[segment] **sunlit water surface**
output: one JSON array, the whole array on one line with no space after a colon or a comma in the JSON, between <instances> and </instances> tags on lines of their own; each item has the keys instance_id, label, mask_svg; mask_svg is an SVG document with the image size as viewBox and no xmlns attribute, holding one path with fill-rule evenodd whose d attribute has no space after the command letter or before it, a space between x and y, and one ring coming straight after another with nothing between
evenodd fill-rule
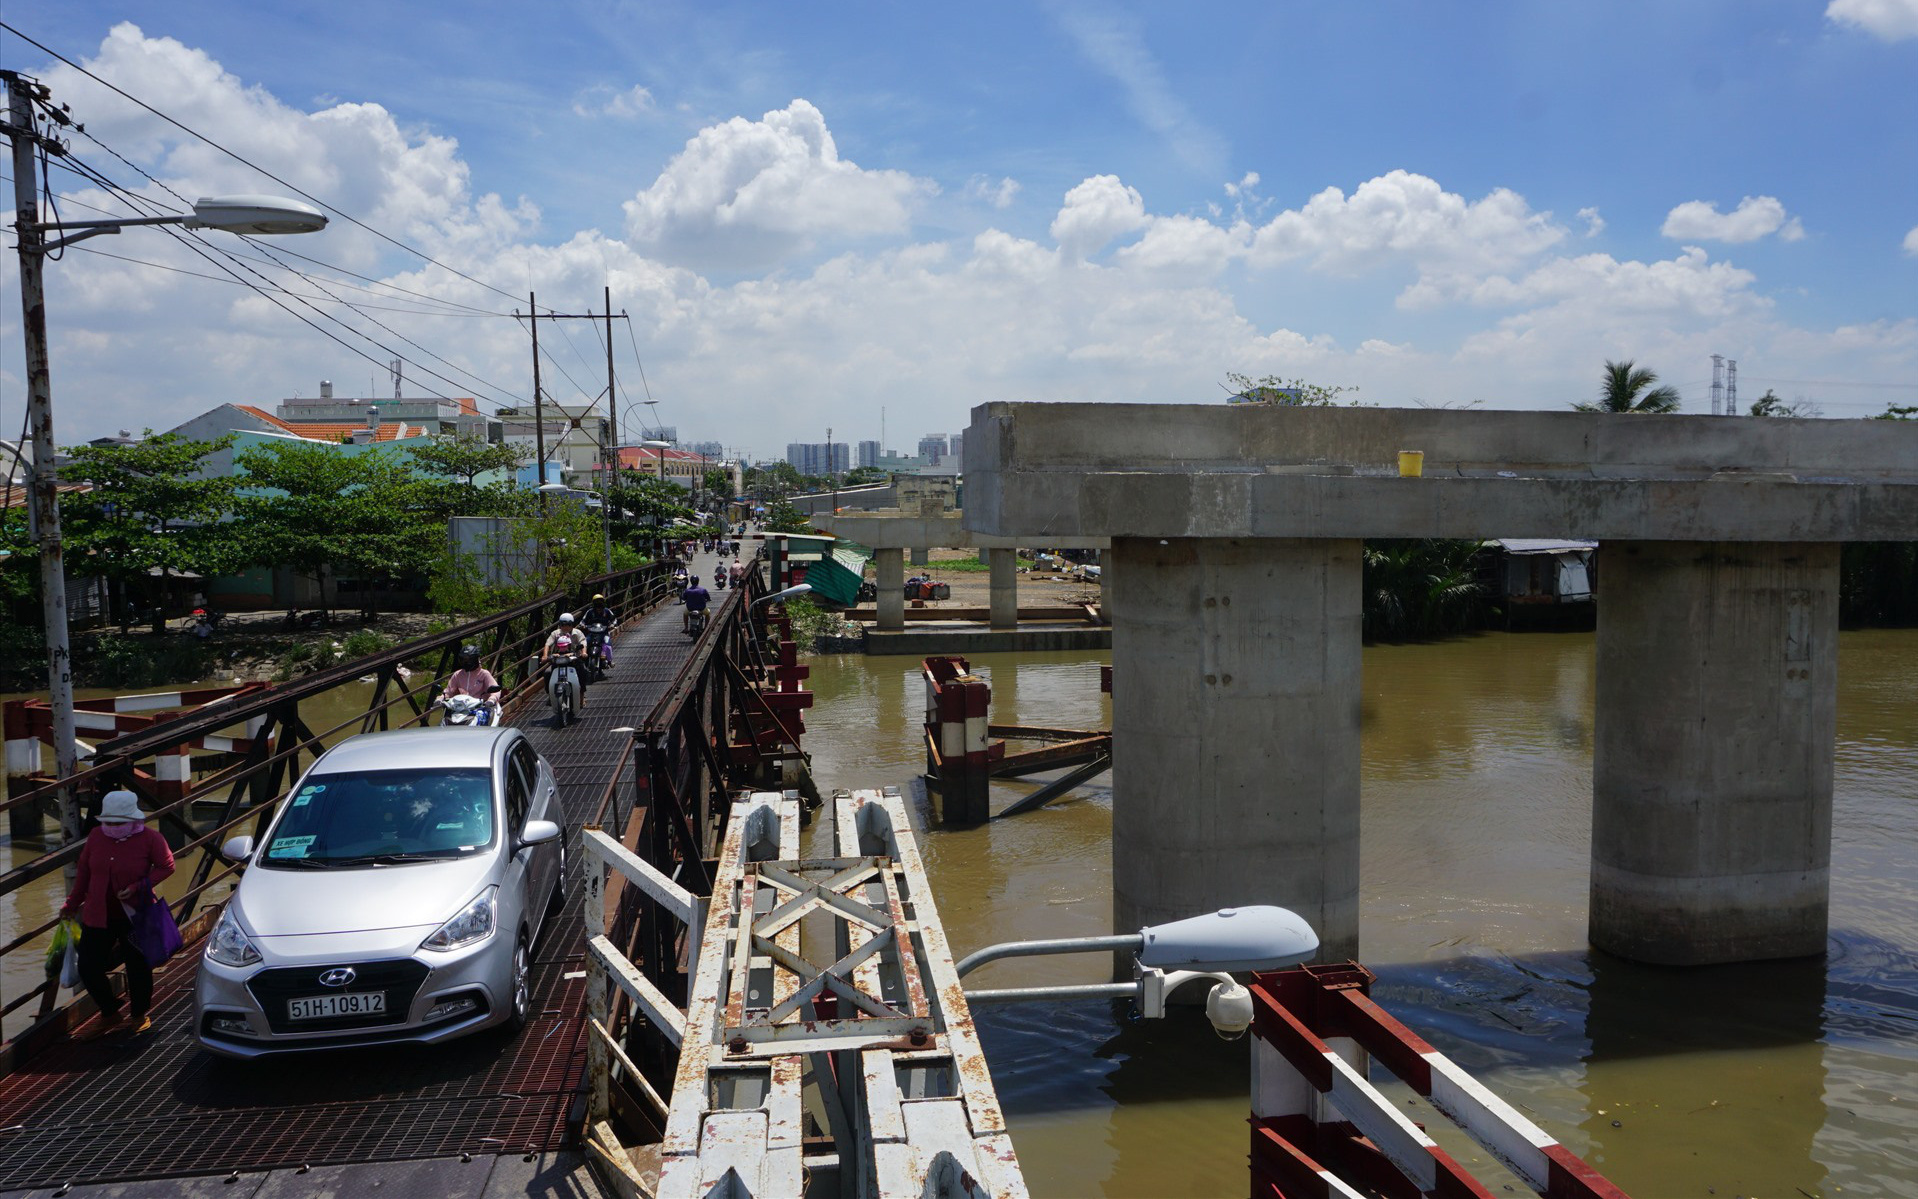
<instances>
[{"instance_id":1,"label":"sunlit water surface","mask_svg":"<svg viewBox=\"0 0 1918 1199\"><path fill-rule=\"evenodd\" d=\"M1489 635L1432 645L1365 650L1362 958L1380 977L1376 998L1635 1196L1918 1196L1918 693L1918 631L1842 635L1830 951L1824 960L1691 970L1634 966L1586 947L1594 656L1590 634ZM1135 1024L1107 1003L984 1007L977 1013L992 1069L1032 1191L1043 1196L1214 1196L1246 1193L1248 1042L1220 1042L1196 1012ZM954 952L1008 939L1110 933L1110 780L1102 775L1073 802L965 832L930 831L922 843ZM814 658L807 744L821 788L899 785L926 818L920 724L924 703L916 658ZM1107 728L1111 709L1098 688L1100 654L982 655L971 663L994 682L994 722ZM1098 957L1001 962L970 979L981 986L1104 980ZM1479 1154L1462 1136L1439 1136L1462 1159ZM1030 788L1010 781L995 788L998 806Z\"/></svg>"}]
</instances>

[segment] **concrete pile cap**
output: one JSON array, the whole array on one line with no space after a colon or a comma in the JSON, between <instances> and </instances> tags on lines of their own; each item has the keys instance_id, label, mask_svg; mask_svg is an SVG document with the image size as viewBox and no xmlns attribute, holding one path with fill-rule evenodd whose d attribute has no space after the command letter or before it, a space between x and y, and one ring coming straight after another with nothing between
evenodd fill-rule
<instances>
[{"instance_id":1,"label":"concrete pile cap","mask_svg":"<svg viewBox=\"0 0 1918 1199\"><path fill-rule=\"evenodd\" d=\"M1918 539L1918 423L1557 412L1199 405L997 403L975 407L968 437L969 479L965 526L976 533L1036 539L1092 535L1181 538L1568 537L1695 541L1829 541ZM1423 478L1400 478L1397 454L1410 448L1424 452Z\"/></svg>"}]
</instances>

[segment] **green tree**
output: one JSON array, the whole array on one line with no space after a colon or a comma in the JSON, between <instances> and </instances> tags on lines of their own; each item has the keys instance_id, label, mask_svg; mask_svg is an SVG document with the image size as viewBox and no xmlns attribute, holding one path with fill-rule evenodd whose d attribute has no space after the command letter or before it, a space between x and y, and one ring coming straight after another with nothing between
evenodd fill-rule
<instances>
[{"instance_id":1,"label":"green tree","mask_svg":"<svg viewBox=\"0 0 1918 1199\"><path fill-rule=\"evenodd\" d=\"M1353 387L1310 384L1301 379L1285 380L1277 376L1268 375L1256 380L1238 372L1227 372L1225 387L1231 395L1245 397L1252 402L1273 404L1281 406L1333 406L1341 395L1358 391Z\"/></svg>"},{"instance_id":2,"label":"green tree","mask_svg":"<svg viewBox=\"0 0 1918 1199\"><path fill-rule=\"evenodd\" d=\"M1399 641L1452 635L1482 623L1486 596L1476 577L1477 541L1448 539L1392 540L1366 540L1362 558L1362 607L1364 636L1369 640Z\"/></svg>"},{"instance_id":3,"label":"green tree","mask_svg":"<svg viewBox=\"0 0 1918 1199\"><path fill-rule=\"evenodd\" d=\"M888 482L891 476L888 472L876 467L858 467L846 473L842 485L853 486Z\"/></svg>"},{"instance_id":4,"label":"green tree","mask_svg":"<svg viewBox=\"0 0 1918 1199\"><path fill-rule=\"evenodd\" d=\"M733 483L731 472L718 468L711 468L704 471L701 484L703 489L716 495L731 496Z\"/></svg>"},{"instance_id":5,"label":"green tree","mask_svg":"<svg viewBox=\"0 0 1918 1199\"><path fill-rule=\"evenodd\" d=\"M1871 419L1886 420L1909 420L1918 419L1918 406L1903 406L1894 404L1888 406L1885 412Z\"/></svg>"},{"instance_id":6,"label":"green tree","mask_svg":"<svg viewBox=\"0 0 1918 1199\"><path fill-rule=\"evenodd\" d=\"M1768 389L1758 400L1754 401L1749 410L1749 415L1756 417L1813 418L1822 414L1822 408L1816 401L1804 398L1788 401L1776 396L1774 391Z\"/></svg>"},{"instance_id":7,"label":"green tree","mask_svg":"<svg viewBox=\"0 0 1918 1199\"><path fill-rule=\"evenodd\" d=\"M1573 408L1579 411L1625 413L1676 413L1681 403L1678 391L1672 386L1653 387L1659 377L1649 369L1637 368L1632 360L1617 362L1609 361L1605 363L1599 400L1573 403Z\"/></svg>"},{"instance_id":8,"label":"green tree","mask_svg":"<svg viewBox=\"0 0 1918 1199\"><path fill-rule=\"evenodd\" d=\"M324 607L332 606L325 589L328 578L340 574L386 579L423 572L443 554L444 524L435 519L434 491L410 465L377 448L356 455L324 444L286 441L263 444L242 452L235 461L246 473L234 506L243 529L246 561L260 565L286 565L317 582Z\"/></svg>"},{"instance_id":9,"label":"green tree","mask_svg":"<svg viewBox=\"0 0 1918 1199\"><path fill-rule=\"evenodd\" d=\"M767 532L810 533L813 529L810 519L787 500L780 498L772 501L769 505L763 527Z\"/></svg>"},{"instance_id":10,"label":"green tree","mask_svg":"<svg viewBox=\"0 0 1918 1199\"><path fill-rule=\"evenodd\" d=\"M633 471L620 471L616 482L607 489L607 500L612 504L616 525L631 535L650 536L676 519L691 518L688 492L671 481L651 475Z\"/></svg>"},{"instance_id":11,"label":"green tree","mask_svg":"<svg viewBox=\"0 0 1918 1199\"><path fill-rule=\"evenodd\" d=\"M170 433L154 434L148 429L142 440L130 445L84 445L67 448L68 462L61 470L62 481L90 483L90 490L71 493L62 498L62 524L74 568L107 578L119 593L121 624L129 623L133 609L129 588L147 586L154 571L211 575L232 571L241 559L230 527L223 523L234 491L231 479L201 477L207 456L232 445L231 435L214 441L194 441Z\"/></svg>"},{"instance_id":12,"label":"green tree","mask_svg":"<svg viewBox=\"0 0 1918 1199\"><path fill-rule=\"evenodd\" d=\"M494 471L510 471L517 467L521 459L520 451L511 444L491 443L471 434L456 437L438 436L429 439L408 441L407 445L413 461L420 470L430 474L460 479L469 488L477 489L476 476Z\"/></svg>"}]
</instances>

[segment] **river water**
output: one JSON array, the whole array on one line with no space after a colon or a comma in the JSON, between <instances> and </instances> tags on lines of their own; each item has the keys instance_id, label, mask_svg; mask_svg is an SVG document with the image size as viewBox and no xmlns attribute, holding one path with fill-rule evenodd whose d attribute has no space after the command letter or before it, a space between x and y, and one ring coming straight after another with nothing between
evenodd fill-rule
<instances>
[{"instance_id":1,"label":"river water","mask_svg":"<svg viewBox=\"0 0 1918 1199\"><path fill-rule=\"evenodd\" d=\"M1634 966L1585 946L1595 645L1590 634L1488 634L1435 645L1371 647L1364 652L1362 959L1379 975L1375 998L1639 1199L1667 1196L1918 1196L1918 690L1918 631L1870 631L1842 635L1830 950L1823 960L1688 970ZM1108 1003L984 1007L976 1014L1032 1193L1047 1196L1214 1196L1246 1193L1248 1041L1221 1042L1195 1011L1136 1024ZM1110 781L1102 776L1075 801L972 830L927 832L922 844L954 952L1009 939L1110 933ZM807 744L821 789L899 785L924 818L921 685L915 658L813 658ZM1107 728L1110 707L1098 690L1100 654L985 655L970 659L994 683L994 722ZM968 980L982 987L1103 980L1104 960L1091 956L996 963ZM1484 1156L1435 1114L1414 1114L1461 1160ZM1030 788L1000 783L996 806Z\"/></svg>"},{"instance_id":2,"label":"river water","mask_svg":"<svg viewBox=\"0 0 1918 1199\"><path fill-rule=\"evenodd\" d=\"M1830 950L1824 960L1693 970L1636 967L1585 947L1594 658L1590 634L1483 635L1435 645L1367 648L1364 657L1362 958L1379 976L1375 998L1636 1196L1918 1196L1918 690L1918 630L1842 635ZM1248 1041L1220 1042L1196 1011L1136 1024L1106 1003L982 1007L980 1032L1035 1196L1224 1196L1247 1191ZM1009 939L1110 933L1110 792L1102 776L1069 803L968 831L925 833L922 844L954 952ZM923 815L922 691L916 658L815 657L806 744L821 788L900 786ZM1108 728L1110 707L1098 690L1100 654L976 655L972 664L994 682L994 722ZM1101 957L998 962L970 979L982 987L1105 980ZM0 932L43 919L60 903L57 881L0 899ZM1432 1133L1462 1160L1479 1152L1433 1115ZM7 964L6 995L38 979L31 957ZM364 709L364 694L340 695L339 720ZM1030 785L1005 782L995 799L1007 803Z\"/></svg>"}]
</instances>

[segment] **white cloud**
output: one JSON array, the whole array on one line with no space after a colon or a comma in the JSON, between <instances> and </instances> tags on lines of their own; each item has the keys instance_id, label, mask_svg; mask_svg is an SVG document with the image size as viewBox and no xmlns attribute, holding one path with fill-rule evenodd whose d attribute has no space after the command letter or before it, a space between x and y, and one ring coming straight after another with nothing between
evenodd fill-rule
<instances>
[{"instance_id":1,"label":"white cloud","mask_svg":"<svg viewBox=\"0 0 1918 1199\"><path fill-rule=\"evenodd\" d=\"M1607 226L1596 207L1585 207L1578 210L1576 214L1577 219L1587 222L1587 228L1584 236L1588 238L1597 237Z\"/></svg>"},{"instance_id":2,"label":"white cloud","mask_svg":"<svg viewBox=\"0 0 1918 1199\"><path fill-rule=\"evenodd\" d=\"M1918 256L1918 226L1914 226L1904 237L1902 245L1905 252L1911 255Z\"/></svg>"},{"instance_id":3,"label":"white cloud","mask_svg":"<svg viewBox=\"0 0 1918 1199\"><path fill-rule=\"evenodd\" d=\"M647 189L625 204L628 232L637 244L668 261L725 269L764 268L831 238L859 239L906 232L915 203L936 190L933 184L896 170L866 170L840 157L822 113L808 101L796 98L785 109L768 112L757 122L738 117L698 132Z\"/></svg>"},{"instance_id":4,"label":"white cloud","mask_svg":"<svg viewBox=\"0 0 1918 1199\"><path fill-rule=\"evenodd\" d=\"M1897 379L1918 375L1918 319L1803 330L1779 319L1756 275L1689 246L1655 262L1564 251L1576 235L1505 188L1472 200L1402 170L1320 194L1271 220L1159 211L1116 175L1092 175L1066 194L1046 236L990 228L964 239L913 231L914 207L932 186L905 173L840 160L823 116L802 100L761 120L721 122L693 137L628 208L632 233L543 229L532 203L476 192L458 145L370 103L343 103L306 113L232 76L199 51L122 26L92 65L264 165L513 297L401 255L345 222L285 245L412 290L503 315L459 320L380 310L393 335L321 297L314 304L409 358L409 386L510 401L528 389L526 336L504 313L524 305L525 290L572 312L597 304L603 284L629 314L662 421L768 453L825 425L875 430L881 404L897 427L961 428L972 405L988 399L1215 401L1227 369L1355 386L1367 402L1552 407L1586 396L1603 357L1636 357L1682 383L1719 351L1783 377ZM357 356L246 291L75 251L48 272L62 440L75 441L136 422L165 428L221 402L271 403L332 378L343 394L384 391L387 350L333 328L377 362ZM47 75L91 130L189 196L269 185L75 75ZM604 358L583 322L556 322L540 341L580 382L549 369L544 385L567 401L596 391ZM107 249L205 271L161 233L128 234ZM1230 208L1251 208L1259 181L1249 172L1226 190ZM0 305L0 345L19 345L18 310ZM982 175L966 194L984 204L1011 189ZM112 207L105 195L74 191L66 198ZM375 302L402 309L419 303L396 293ZM1578 233L1596 224L1595 212L1568 223ZM746 242L747 256L709 243ZM427 356L458 362L480 382Z\"/></svg>"},{"instance_id":5,"label":"white cloud","mask_svg":"<svg viewBox=\"0 0 1918 1199\"><path fill-rule=\"evenodd\" d=\"M624 119L631 119L657 111L657 105L649 90L637 84L623 91L601 83L585 89L576 98L572 107L575 114L585 117L603 116Z\"/></svg>"},{"instance_id":6,"label":"white cloud","mask_svg":"<svg viewBox=\"0 0 1918 1199\"><path fill-rule=\"evenodd\" d=\"M1067 192L1060 210L1051 223L1050 233L1068 258L1082 259L1096 252L1116 237L1138 230L1147 224L1143 199L1138 191L1126 185L1115 175L1101 175L1086 179Z\"/></svg>"},{"instance_id":7,"label":"white cloud","mask_svg":"<svg viewBox=\"0 0 1918 1199\"><path fill-rule=\"evenodd\" d=\"M1281 212L1257 231L1250 250L1254 264L1271 265L1302 258L1318 268L1349 273L1390 258L1406 259L1427 268L1470 271L1501 268L1525 260L1562 240L1566 231L1552 222L1549 213L1532 212L1521 196L1500 187L1476 202L1446 191L1432 178L1398 169L1362 183L1349 198L1338 187L1327 187L1298 209Z\"/></svg>"},{"instance_id":8,"label":"white cloud","mask_svg":"<svg viewBox=\"0 0 1918 1199\"><path fill-rule=\"evenodd\" d=\"M1009 177L1003 177L996 182L983 174L971 176L966 185L965 194L968 199L987 204L996 209L1007 209L1014 201L1021 190L1019 182Z\"/></svg>"},{"instance_id":9,"label":"white cloud","mask_svg":"<svg viewBox=\"0 0 1918 1199\"><path fill-rule=\"evenodd\" d=\"M1731 213L1719 214L1715 202L1694 200L1679 204L1670 211L1661 229L1662 235L1677 240L1713 240L1734 243L1750 242L1775 233L1784 241L1800 241L1805 235L1801 222L1795 217L1789 217L1782 203L1772 196L1746 196Z\"/></svg>"},{"instance_id":10,"label":"white cloud","mask_svg":"<svg viewBox=\"0 0 1918 1199\"><path fill-rule=\"evenodd\" d=\"M1888 43L1918 36L1918 0L1831 0L1826 9L1827 19L1864 30Z\"/></svg>"}]
</instances>

